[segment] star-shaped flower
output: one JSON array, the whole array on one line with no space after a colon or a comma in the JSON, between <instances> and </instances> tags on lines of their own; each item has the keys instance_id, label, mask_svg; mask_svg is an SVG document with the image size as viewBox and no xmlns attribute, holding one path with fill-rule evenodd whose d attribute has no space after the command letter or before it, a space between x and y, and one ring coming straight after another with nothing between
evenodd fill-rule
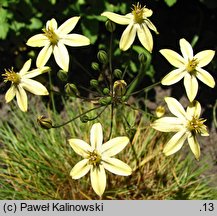
<instances>
[{"instance_id":1,"label":"star-shaped flower","mask_svg":"<svg viewBox=\"0 0 217 216\"><path fill-rule=\"evenodd\" d=\"M175 99L171 97L166 97L165 100L171 113L177 117L163 117L155 121L150 125L155 129L164 132L177 132L168 142L165 146L163 151L166 156L173 154L179 150L180 150L187 138L187 140L189 145L196 159L198 160L200 156L200 148L199 144L197 140L197 135L205 136L209 135L205 126L204 123L207 120L200 118L201 110L201 106L198 101L194 101L188 106L186 112L180 103Z\"/></svg>"},{"instance_id":2,"label":"star-shaped flower","mask_svg":"<svg viewBox=\"0 0 217 216\"><path fill-rule=\"evenodd\" d=\"M180 39L180 47L183 57L174 51L169 49L163 49L159 51L172 65L178 69L173 70L162 79L161 83L164 85L171 85L178 82L184 77L184 84L186 91L188 97L191 102L195 99L198 89L198 83L197 78L205 84L212 88L215 86L215 82L212 76L205 70L201 68L205 66L210 63L213 58L216 52L212 50L205 50L200 52L195 55L193 54L193 50L191 44L183 38L184 39Z\"/></svg>"},{"instance_id":3,"label":"star-shaped flower","mask_svg":"<svg viewBox=\"0 0 217 216\"><path fill-rule=\"evenodd\" d=\"M137 34L140 41L143 46L150 52L152 52L153 46L153 39L151 33L149 29L153 30L154 32L158 34L158 32L156 28L152 22L148 19L153 13L151 9L149 9L144 6L143 8L138 2L137 5L133 5L132 12L125 15L121 15L111 12L105 12L100 15L105 16L112 21L119 24L124 25L128 25L121 37L119 46L121 50L125 51L130 48L135 39L136 34Z\"/></svg>"},{"instance_id":4,"label":"star-shaped flower","mask_svg":"<svg viewBox=\"0 0 217 216\"><path fill-rule=\"evenodd\" d=\"M65 71L68 71L69 65L69 55L65 45L76 47L88 45L90 44L90 40L86 37L82 35L78 34L69 34L74 28L79 20L81 18L79 17L72 17L66 21L58 28L56 20L53 18L46 23L46 27L47 28L43 29L44 34L38 34L32 37L27 41L27 45L29 46L36 47L44 47L40 52L37 58L36 63L37 67L41 67L45 65L53 52L54 56L56 62L59 66L61 68Z\"/></svg>"},{"instance_id":5,"label":"star-shaped flower","mask_svg":"<svg viewBox=\"0 0 217 216\"><path fill-rule=\"evenodd\" d=\"M129 140L127 137L123 136L114 138L110 140L103 144L103 138L102 127L100 123L97 123L92 126L90 134L90 141L91 145L82 140L78 139L69 139L69 143L75 152L83 157L84 159L77 163L73 168L70 173L73 179L78 179L84 176L90 171L91 183L93 188L97 195L101 196L104 192L106 185L106 178L105 169L113 173L118 175L127 176L131 174L132 170L127 164L116 158L112 157L124 149L127 144L128 144Z\"/></svg>"},{"instance_id":6,"label":"star-shaped flower","mask_svg":"<svg viewBox=\"0 0 217 216\"><path fill-rule=\"evenodd\" d=\"M1 75L4 77L4 82L8 82L9 81L11 82L11 86L8 90L5 95L6 103L10 102L16 95L18 105L20 109L24 112L28 111L27 110L27 95L25 91L26 90L36 95L47 95L49 94L46 88L40 82L30 79L37 76L50 70L50 68L46 66L36 69L29 71L29 70L31 66L31 59L27 60L29 61L26 61L22 68L18 73L14 71L14 69L9 70L5 70L5 74Z\"/></svg>"}]
</instances>

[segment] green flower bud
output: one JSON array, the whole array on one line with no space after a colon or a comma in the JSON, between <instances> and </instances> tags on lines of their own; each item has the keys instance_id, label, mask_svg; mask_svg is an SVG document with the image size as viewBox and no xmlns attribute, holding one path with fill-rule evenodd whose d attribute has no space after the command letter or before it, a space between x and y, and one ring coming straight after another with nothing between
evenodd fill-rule
<instances>
[{"instance_id":1,"label":"green flower bud","mask_svg":"<svg viewBox=\"0 0 217 216\"><path fill-rule=\"evenodd\" d=\"M138 60L142 63L145 63L146 59L146 57L144 53L140 53L138 56Z\"/></svg>"},{"instance_id":2,"label":"green flower bud","mask_svg":"<svg viewBox=\"0 0 217 216\"><path fill-rule=\"evenodd\" d=\"M126 93L126 89L127 85L125 81L123 80L117 80L116 82L115 80L113 87L113 91L115 96L119 96L119 97L124 95Z\"/></svg>"},{"instance_id":3,"label":"green flower bud","mask_svg":"<svg viewBox=\"0 0 217 216\"><path fill-rule=\"evenodd\" d=\"M109 96L107 97L101 98L99 99L99 103L102 105L107 105L111 103L112 99L113 98Z\"/></svg>"},{"instance_id":4,"label":"green flower bud","mask_svg":"<svg viewBox=\"0 0 217 216\"><path fill-rule=\"evenodd\" d=\"M104 88L103 90L103 94L107 95L108 93L109 95L110 91L108 88Z\"/></svg>"},{"instance_id":5,"label":"green flower bud","mask_svg":"<svg viewBox=\"0 0 217 216\"><path fill-rule=\"evenodd\" d=\"M86 115L84 115L80 117L81 122L83 123L87 123L89 121L89 117Z\"/></svg>"},{"instance_id":6,"label":"green flower bud","mask_svg":"<svg viewBox=\"0 0 217 216\"><path fill-rule=\"evenodd\" d=\"M65 92L70 96L75 96L79 94L79 92L75 84L71 83L67 83L64 87Z\"/></svg>"},{"instance_id":7,"label":"green flower bud","mask_svg":"<svg viewBox=\"0 0 217 216\"><path fill-rule=\"evenodd\" d=\"M57 74L57 77L62 81L67 81L68 77L68 73L67 72L63 70L59 70Z\"/></svg>"},{"instance_id":8,"label":"green flower bud","mask_svg":"<svg viewBox=\"0 0 217 216\"><path fill-rule=\"evenodd\" d=\"M91 68L96 71L100 70L99 69L99 64L96 62L92 62L91 64Z\"/></svg>"},{"instance_id":9,"label":"green flower bud","mask_svg":"<svg viewBox=\"0 0 217 216\"><path fill-rule=\"evenodd\" d=\"M97 57L100 63L105 64L109 63L108 62L108 57L107 53L103 50L101 50L97 53Z\"/></svg>"},{"instance_id":10,"label":"green flower bud","mask_svg":"<svg viewBox=\"0 0 217 216\"><path fill-rule=\"evenodd\" d=\"M121 98L122 102L126 102L128 98L127 96L124 96Z\"/></svg>"},{"instance_id":11,"label":"green flower bud","mask_svg":"<svg viewBox=\"0 0 217 216\"><path fill-rule=\"evenodd\" d=\"M105 24L106 28L109 32L114 32L116 28L116 24L110 20L107 20Z\"/></svg>"},{"instance_id":12,"label":"green flower bud","mask_svg":"<svg viewBox=\"0 0 217 216\"><path fill-rule=\"evenodd\" d=\"M38 124L42 127L41 128L45 129L49 129L53 127L52 122L52 120L47 117L43 115L41 117L40 115L37 119Z\"/></svg>"},{"instance_id":13,"label":"green flower bud","mask_svg":"<svg viewBox=\"0 0 217 216\"><path fill-rule=\"evenodd\" d=\"M97 88L99 83L98 82L96 79L91 79L90 81L90 85L95 88Z\"/></svg>"},{"instance_id":14,"label":"green flower bud","mask_svg":"<svg viewBox=\"0 0 217 216\"><path fill-rule=\"evenodd\" d=\"M122 71L119 69L115 69L114 72L114 76L119 79L123 78L122 77Z\"/></svg>"}]
</instances>

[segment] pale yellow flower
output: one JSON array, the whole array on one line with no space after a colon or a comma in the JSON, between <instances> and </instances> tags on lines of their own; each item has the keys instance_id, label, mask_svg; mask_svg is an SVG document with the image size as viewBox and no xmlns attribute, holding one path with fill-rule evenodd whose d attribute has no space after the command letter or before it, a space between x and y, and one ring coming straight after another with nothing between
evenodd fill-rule
<instances>
[{"instance_id":1,"label":"pale yellow flower","mask_svg":"<svg viewBox=\"0 0 217 216\"><path fill-rule=\"evenodd\" d=\"M74 179L78 179L86 175L90 170L91 183L93 188L97 195L101 196L104 192L106 185L106 178L105 169L113 173L118 175L127 176L131 174L132 170L127 164L116 158L112 157L124 149L127 144L128 144L129 140L127 137L123 136L114 138L110 140L103 144L103 138L102 127L100 123L97 123L92 126L90 134L90 145L84 141L79 139L69 139L69 143L75 152L83 157L84 159L77 163L73 168L70 173L71 177Z\"/></svg>"},{"instance_id":2,"label":"pale yellow flower","mask_svg":"<svg viewBox=\"0 0 217 216\"><path fill-rule=\"evenodd\" d=\"M198 83L197 78L205 84L212 88L216 85L213 77L205 70L201 68L205 66L210 63L213 58L216 52L212 50L205 50L200 52L195 55L193 54L193 50L191 44L183 38L184 39L180 39L180 46L181 52L183 56L180 55L174 51L169 49L163 49L159 51L169 62L172 65L178 69L173 70L162 79L161 83L164 85L171 85L180 81L184 77L184 84L186 91L188 97L191 102L195 99L198 89Z\"/></svg>"},{"instance_id":3,"label":"pale yellow flower","mask_svg":"<svg viewBox=\"0 0 217 216\"><path fill-rule=\"evenodd\" d=\"M132 12L125 15L121 15L111 12L105 12L100 15L105 16L112 21L119 24L124 25L128 25L121 37L119 46L121 50L125 51L130 48L135 39L136 34L137 34L140 41L143 46L150 52L152 52L153 46L153 39L151 33L149 29L150 29L157 33L158 35L158 32L156 28L153 24L148 18L149 17L153 14L152 10L149 9L144 6L143 8L138 2L137 5L133 5Z\"/></svg>"},{"instance_id":4,"label":"pale yellow flower","mask_svg":"<svg viewBox=\"0 0 217 216\"><path fill-rule=\"evenodd\" d=\"M151 125L153 128L162 132L177 132L168 142L165 146L163 151L166 156L173 154L180 150L187 138L187 140L189 145L196 159L198 160L200 156L200 147L197 138L198 135L205 136L209 135L205 126L204 123L207 120L200 118L201 110L201 106L198 101L194 101L189 105L185 111L181 104L175 99L171 97L166 97L165 100L171 113L177 117L163 117L154 121Z\"/></svg>"},{"instance_id":5,"label":"pale yellow flower","mask_svg":"<svg viewBox=\"0 0 217 216\"><path fill-rule=\"evenodd\" d=\"M5 70L5 74L3 74L4 78L4 82L8 82L9 81L11 82L11 86L6 93L5 98L7 103L9 102L16 96L18 107L24 112L28 111L27 110L27 95L25 91L26 90L36 95L47 95L49 94L46 88L40 82L30 79L37 76L50 70L50 68L46 66L36 69L29 71L29 70L31 66L31 59L27 60L29 61L26 61L22 68L19 72L15 72L13 68L10 70Z\"/></svg>"},{"instance_id":6,"label":"pale yellow flower","mask_svg":"<svg viewBox=\"0 0 217 216\"><path fill-rule=\"evenodd\" d=\"M69 55L65 45L76 47L88 45L90 44L90 40L86 37L82 35L78 34L69 34L74 28L79 20L81 18L79 17L72 17L66 21L58 28L56 20L53 18L46 23L46 27L47 28L43 29L44 34L38 34L32 37L27 41L27 45L29 46L36 47L44 47L40 52L37 58L36 63L37 67L41 67L45 65L53 52L54 56L56 62L59 66L61 68L65 71L68 71L69 65Z\"/></svg>"}]
</instances>

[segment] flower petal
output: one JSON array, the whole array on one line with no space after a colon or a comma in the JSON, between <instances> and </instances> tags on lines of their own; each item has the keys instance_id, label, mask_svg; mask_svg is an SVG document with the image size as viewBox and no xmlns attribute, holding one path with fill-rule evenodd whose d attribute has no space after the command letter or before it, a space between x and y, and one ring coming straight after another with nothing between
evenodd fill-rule
<instances>
[{"instance_id":1,"label":"flower petal","mask_svg":"<svg viewBox=\"0 0 217 216\"><path fill-rule=\"evenodd\" d=\"M153 12L152 10L144 7L143 10L143 17L144 19L148 17L152 16Z\"/></svg>"},{"instance_id":2,"label":"flower petal","mask_svg":"<svg viewBox=\"0 0 217 216\"><path fill-rule=\"evenodd\" d=\"M30 59L26 61L23 66L19 73L21 77L27 72L28 72L31 66L31 59Z\"/></svg>"},{"instance_id":3,"label":"flower petal","mask_svg":"<svg viewBox=\"0 0 217 216\"><path fill-rule=\"evenodd\" d=\"M105 16L106 17L112 21L119 24L124 25L128 25L131 21L131 19L129 15L121 15L111 12L104 12L100 15L103 16Z\"/></svg>"},{"instance_id":4,"label":"flower petal","mask_svg":"<svg viewBox=\"0 0 217 216\"><path fill-rule=\"evenodd\" d=\"M45 66L43 67L29 71L22 76L24 78L29 78L27 79L35 77L42 74L50 71L50 67Z\"/></svg>"},{"instance_id":5,"label":"flower petal","mask_svg":"<svg viewBox=\"0 0 217 216\"><path fill-rule=\"evenodd\" d=\"M102 196L103 192L104 193L106 185L106 177L105 170L103 166L104 165L98 165L100 166L95 167L97 166L92 166L91 169L91 174L90 172L91 180L91 184L93 188L93 189L96 193L97 195Z\"/></svg>"},{"instance_id":6,"label":"flower petal","mask_svg":"<svg viewBox=\"0 0 217 216\"><path fill-rule=\"evenodd\" d=\"M196 136L193 136L192 134L188 136L188 142L191 150L195 156L196 159L199 160L200 154L200 147L198 142L196 138Z\"/></svg>"},{"instance_id":7,"label":"flower petal","mask_svg":"<svg viewBox=\"0 0 217 216\"><path fill-rule=\"evenodd\" d=\"M127 137L118 137L114 138L110 140L102 145L102 152L103 156L107 156L108 157L116 155L118 153L124 149L129 142L129 138Z\"/></svg>"},{"instance_id":8,"label":"flower petal","mask_svg":"<svg viewBox=\"0 0 217 216\"><path fill-rule=\"evenodd\" d=\"M6 103L10 102L15 96L16 92L16 87L13 85L11 85L11 86L6 93L5 96Z\"/></svg>"},{"instance_id":9,"label":"flower petal","mask_svg":"<svg viewBox=\"0 0 217 216\"><path fill-rule=\"evenodd\" d=\"M185 66L185 59L180 55L176 52L172 50L168 49L161 49L159 52L168 60L170 64L174 66L174 67L181 68L184 66Z\"/></svg>"},{"instance_id":10,"label":"flower petal","mask_svg":"<svg viewBox=\"0 0 217 216\"><path fill-rule=\"evenodd\" d=\"M181 119L174 117L162 117L162 118L155 120L151 125L151 127L155 129L156 130L163 132L177 132L183 129L183 121Z\"/></svg>"},{"instance_id":11,"label":"flower petal","mask_svg":"<svg viewBox=\"0 0 217 216\"><path fill-rule=\"evenodd\" d=\"M39 68L43 67L47 62L49 59L52 53L53 49L51 45L49 44L45 46L40 52L37 58L36 62L36 66Z\"/></svg>"},{"instance_id":12,"label":"flower petal","mask_svg":"<svg viewBox=\"0 0 217 216\"><path fill-rule=\"evenodd\" d=\"M150 20L146 18L145 21L146 25L147 23L148 28L149 28L155 32L157 34L159 34L159 32L158 32L156 27L155 26Z\"/></svg>"},{"instance_id":13,"label":"flower petal","mask_svg":"<svg viewBox=\"0 0 217 216\"><path fill-rule=\"evenodd\" d=\"M62 38L61 37L61 42L66 45L74 47L85 46L90 44L90 40L86 37L82 35L78 34L69 34L67 35Z\"/></svg>"},{"instance_id":14,"label":"flower petal","mask_svg":"<svg viewBox=\"0 0 217 216\"><path fill-rule=\"evenodd\" d=\"M184 58L184 59L188 61L193 59L193 50L191 45L188 41L183 38L181 40L180 38L179 44L180 42L180 47L182 54Z\"/></svg>"},{"instance_id":15,"label":"flower petal","mask_svg":"<svg viewBox=\"0 0 217 216\"><path fill-rule=\"evenodd\" d=\"M188 135L186 132L187 131L182 130L184 131L180 131L173 136L165 146L163 150L163 153L167 156L168 156L175 153L180 150L184 143Z\"/></svg>"},{"instance_id":16,"label":"flower petal","mask_svg":"<svg viewBox=\"0 0 217 216\"><path fill-rule=\"evenodd\" d=\"M60 26L59 27L57 31L59 34L67 34L72 31L75 27L80 18L79 16L74 16L76 17L73 17L67 20Z\"/></svg>"},{"instance_id":17,"label":"flower petal","mask_svg":"<svg viewBox=\"0 0 217 216\"><path fill-rule=\"evenodd\" d=\"M91 165L88 164L89 159L88 161L88 159L84 159L80 161L72 168L72 169L70 173L70 176L74 179L78 179L82 177L88 173L91 168Z\"/></svg>"},{"instance_id":18,"label":"flower petal","mask_svg":"<svg viewBox=\"0 0 217 216\"><path fill-rule=\"evenodd\" d=\"M203 67L210 63L212 60L215 54L215 51L211 50L206 50L202 51L196 54L194 57L198 62L198 67Z\"/></svg>"},{"instance_id":19,"label":"flower petal","mask_svg":"<svg viewBox=\"0 0 217 216\"><path fill-rule=\"evenodd\" d=\"M119 46L121 50L125 51L130 48L130 47L134 41L135 40L136 32L136 28L132 22L131 25L130 23L124 31L121 37L120 41Z\"/></svg>"},{"instance_id":20,"label":"flower petal","mask_svg":"<svg viewBox=\"0 0 217 216\"><path fill-rule=\"evenodd\" d=\"M215 84L215 80L214 79L211 75L210 73L205 70L201 68L196 68L197 74L196 72L196 77L205 84L212 88L214 88Z\"/></svg>"},{"instance_id":21,"label":"flower petal","mask_svg":"<svg viewBox=\"0 0 217 216\"><path fill-rule=\"evenodd\" d=\"M16 96L18 105L20 109L24 112L28 111L27 110L28 105L27 104L27 96L25 91L19 84L16 89Z\"/></svg>"},{"instance_id":22,"label":"flower petal","mask_svg":"<svg viewBox=\"0 0 217 216\"><path fill-rule=\"evenodd\" d=\"M70 139L68 140L70 145L76 153L80 155L85 158L87 158L89 156L89 152L93 151L92 150L90 145L84 141L80 139Z\"/></svg>"},{"instance_id":23,"label":"flower petal","mask_svg":"<svg viewBox=\"0 0 217 216\"><path fill-rule=\"evenodd\" d=\"M22 89L24 89L32 93L32 94L39 95L47 95L49 94L45 86L40 83L40 82L30 79L23 78L21 83L20 86L24 88Z\"/></svg>"},{"instance_id":24,"label":"flower petal","mask_svg":"<svg viewBox=\"0 0 217 216\"><path fill-rule=\"evenodd\" d=\"M195 76L193 75L189 75L191 74L187 73L184 78L184 84L188 98L189 98L190 102L192 102L195 98L197 94L198 90L198 82Z\"/></svg>"},{"instance_id":25,"label":"flower petal","mask_svg":"<svg viewBox=\"0 0 217 216\"><path fill-rule=\"evenodd\" d=\"M168 106L168 107L172 114L173 114L179 118L183 120L186 120L186 113L184 109L180 103L174 98L170 97L165 97L165 100Z\"/></svg>"},{"instance_id":26,"label":"flower petal","mask_svg":"<svg viewBox=\"0 0 217 216\"><path fill-rule=\"evenodd\" d=\"M100 123L97 123L93 124L93 125L90 132L90 141L92 149L95 149L100 151L101 153L101 149L103 140L103 136L102 127Z\"/></svg>"},{"instance_id":27,"label":"flower petal","mask_svg":"<svg viewBox=\"0 0 217 216\"><path fill-rule=\"evenodd\" d=\"M185 75L188 72L184 69L186 68L179 68L177 69L176 69L167 74L162 80L161 83L163 85L171 85L176 83L182 79Z\"/></svg>"},{"instance_id":28,"label":"flower petal","mask_svg":"<svg viewBox=\"0 0 217 216\"><path fill-rule=\"evenodd\" d=\"M38 34L34 36L33 36L30 38L28 40L26 44L29 46L34 47L42 47L48 45L50 43L50 39L49 41L48 37L45 36L45 34Z\"/></svg>"},{"instance_id":29,"label":"flower petal","mask_svg":"<svg viewBox=\"0 0 217 216\"><path fill-rule=\"evenodd\" d=\"M55 47L54 45L54 49L53 51L56 63L58 64L60 68L67 72L68 72L69 64L69 55L67 50L64 44L60 42L58 42L58 43Z\"/></svg>"},{"instance_id":30,"label":"flower petal","mask_svg":"<svg viewBox=\"0 0 217 216\"><path fill-rule=\"evenodd\" d=\"M140 25L138 24L134 24L137 25L138 25L137 30L138 37L141 43L145 48L146 49L150 52L152 52L153 46L153 39L150 31L145 23L144 23Z\"/></svg>"},{"instance_id":31,"label":"flower petal","mask_svg":"<svg viewBox=\"0 0 217 216\"><path fill-rule=\"evenodd\" d=\"M52 30L55 31L56 30L58 25L57 24L56 20L53 18L51 20L47 21L46 25L46 29L48 30Z\"/></svg>"},{"instance_id":32,"label":"flower petal","mask_svg":"<svg viewBox=\"0 0 217 216\"><path fill-rule=\"evenodd\" d=\"M199 102L197 101L193 101L187 108L186 113L187 111L187 115L189 118L187 119L192 120L192 116L193 117L199 118L201 113L201 106Z\"/></svg>"},{"instance_id":33,"label":"flower petal","mask_svg":"<svg viewBox=\"0 0 217 216\"><path fill-rule=\"evenodd\" d=\"M105 159L102 158L102 163L105 169L117 175L126 176L130 175L132 174L132 170L130 166L129 166L125 163L118 159L114 158L109 158L109 157Z\"/></svg>"}]
</instances>

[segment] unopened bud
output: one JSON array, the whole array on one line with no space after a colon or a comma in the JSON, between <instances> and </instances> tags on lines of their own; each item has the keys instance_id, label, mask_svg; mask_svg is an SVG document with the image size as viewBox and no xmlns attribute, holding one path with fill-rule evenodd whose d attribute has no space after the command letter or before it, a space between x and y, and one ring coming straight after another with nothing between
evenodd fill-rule
<instances>
[{"instance_id":1,"label":"unopened bud","mask_svg":"<svg viewBox=\"0 0 217 216\"><path fill-rule=\"evenodd\" d=\"M138 56L139 61L142 63L144 63L146 59L146 57L144 53L140 53Z\"/></svg>"},{"instance_id":2,"label":"unopened bud","mask_svg":"<svg viewBox=\"0 0 217 216\"><path fill-rule=\"evenodd\" d=\"M114 76L119 79L123 78L122 77L122 71L119 69L115 69L114 72Z\"/></svg>"},{"instance_id":3,"label":"unopened bud","mask_svg":"<svg viewBox=\"0 0 217 216\"><path fill-rule=\"evenodd\" d=\"M75 84L71 83L67 83L64 88L66 93L70 96L75 96L79 94L79 92Z\"/></svg>"},{"instance_id":4,"label":"unopened bud","mask_svg":"<svg viewBox=\"0 0 217 216\"><path fill-rule=\"evenodd\" d=\"M99 69L99 64L96 62L92 62L91 64L91 68L96 71L100 70Z\"/></svg>"},{"instance_id":5,"label":"unopened bud","mask_svg":"<svg viewBox=\"0 0 217 216\"><path fill-rule=\"evenodd\" d=\"M68 73L67 72L63 70L59 70L57 74L57 77L62 81L67 81L68 77Z\"/></svg>"},{"instance_id":6,"label":"unopened bud","mask_svg":"<svg viewBox=\"0 0 217 216\"><path fill-rule=\"evenodd\" d=\"M109 97L100 98L99 100L99 104L103 105L107 105L111 103L112 99L112 97L108 96Z\"/></svg>"},{"instance_id":7,"label":"unopened bud","mask_svg":"<svg viewBox=\"0 0 217 216\"><path fill-rule=\"evenodd\" d=\"M115 96L122 96L126 93L126 89L127 85L125 81L123 80L117 80L116 82L115 80L113 87L113 91Z\"/></svg>"},{"instance_id":8,"label":"unopened bud","mask_svg":"<svg viewBox=\"0 0 217 216\"><path fill-rule=\"evenodd\" d=\"M158 106L155 111L155 113L158 118L162 117L165 113L165 108L162 106Z\"/></svg>"},{"instance_id":9,"label":"unopened bud","mask_svg":"<svg viewBox=\"0 0 217 216\"><path fill-rule=\"evenodd\" d=\"M108 62L108 57L107 53L103 50L101 50L97 53L97 57L100 63L105 64L109 63Z\"/></svg>"},{"instance_id":10,"label":"unopened bud","mask_svg":"<svg viewBox=\"0 0 217 216\"><path fill-rule=\"evenodd\" d=\"M95 79L91 79L90 81L90 85L95 88L98 87L98 83L99 84L97 80Z\"/></svg>"},{"instance_id":11,"label":"unopened bud","mask_svg":"<svg viewBox=\"0 0 217 216\"><path fill-rule=\"evenodd\" d=\"M108 93L109 95L110 91L108 88L104 88L103 90L103 94L107 95Z\"/></svg>"},{"instance_id":12,"label":"unopened bud","mask_svg":"<svg viewBox=\"0 0 217 216\"><path fill-rule=\"evenodd\" d=\"M44 129L49 129L53 127L52 122L52 120L47 117L43 115L41 117L40 115L37 119L38 124Z\"/></svg>"},{"instance_id":13,"label":"unopened bud","mask_svg":"<svg viewBox=\"0 0 217 216\"><path fill-rule=\"evenodd\" d=\"M105 24L106 28L109 32L114 32L116 28L116 24L110 20L107 20Z\"/></svg>"},{"instance_id":14,"label":"unopened bud","mask_svg":"<svg viewBox=\"0 0 217 216\"><path fill-rule=\"evenodd\" d=\"M83 123L87 123L89 121L89 117L86 115L84 115L80 117L81 122Z\"/></svg>"}]
</instances>

